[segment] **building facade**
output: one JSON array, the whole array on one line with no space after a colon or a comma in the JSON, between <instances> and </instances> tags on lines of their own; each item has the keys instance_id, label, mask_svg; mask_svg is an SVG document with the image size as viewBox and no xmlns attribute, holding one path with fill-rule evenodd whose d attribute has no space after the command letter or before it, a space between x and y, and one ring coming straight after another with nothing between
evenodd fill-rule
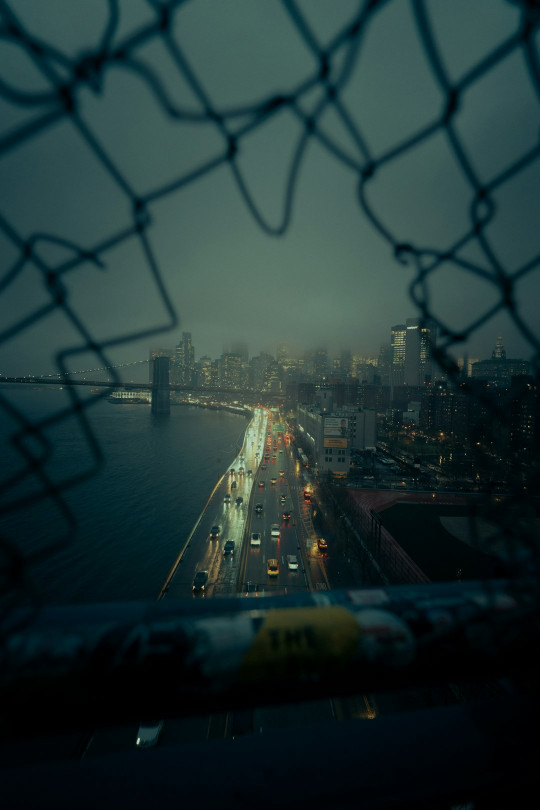
<instances>
[{"instance_id":1,"label":"building facade","mask_svg":"<svg viewBox=\"0 0 540 810\"><path fill-rule=\"evenodd\" d=\"M372 450L376 449L377 433L376 411L372 410L362 410L354 407L332 408L333 396L331 391L319 390L318 395L318 404L313 406L299 406L297 414L297 420L300 442L311 456L321 475L328 475L334 478L348 478L351 462L351 451L356 450Z\"/></svg>"}]
</instances>

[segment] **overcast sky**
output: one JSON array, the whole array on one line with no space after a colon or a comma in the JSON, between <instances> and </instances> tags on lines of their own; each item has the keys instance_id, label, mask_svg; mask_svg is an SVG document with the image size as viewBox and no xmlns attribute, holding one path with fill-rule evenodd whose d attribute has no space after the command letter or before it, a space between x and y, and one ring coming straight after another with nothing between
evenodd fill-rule
<instances>
[{"instance_id":1,"label":"overcast sky","mask_svg":"<svg viewBox=\"0 0 540 810\"><path fill-rule=\"evenodd\" d=\"M58 108L54 84L73 81L73 61L97 50L116 4L98 0L19 0L8 5L30 37L48 47L37 59L11 36L0 38L0 247L2 282L0 301L0 374L53 372L57 353L71 348L82 351L68 362L73 369L100 366L89 340L101 344L113 363L147 358L150 345L175 346L183 331L191 331L197 356L216 356L239 340L246 342L251 356L285 341L301 350L321 346L375 357L393 325L419 313L408 292L417 269L395 260L392 240L443 253L470 231L473 192L441 126L395 159L384 161L364 188L369 205L390 240L366 216L359 202L359 171L440 118L447 100L425 54L408 0L381 2L352 51L350 37L330 50L330 80L338 84L339 112L328 102L320 107L327 91L318 77L317 51L328 48L364 6L355 0L305 0L294 4L268 0L189 0L176 8L170 48L164 38L147 35L129 49L129 61L111 60L95 81L75 85L76 122L65 113L45 128L32 123ZM470 240L458 256L474 266L474 272L449 260L427 278L430 311L453 331L467 331L500 300L497 266L511 277L539 253L540 173L537 158L493 189L496 212L485 231L492 255ZM538 144L540 106L521 51L515 49L467 88L453 122L456 136L480 183L489 184ZM454 85L520 26L520 4L497 0L433 0L425 4L446 76ZM540 271L535 263L514 288L522 329L504 312L492 315L453 354L488 357L500 333L509 357L531 357L539 337ZM44 265L55 269L76 255L75 248L53 246L46 234L90 251L133 227L132 195L146 199L151 224L144 230L179 324L161 334L137 334L169 325L171 319L140 240L133 236L99 253L100 264L87 260L61 275L65 306L49 309L54 295L44 282ZM119 0L117 27L110 28L109 53L155 21L157 1ZM297 103L261 120L238 139L237 175L224 157L227 135L253 122L252 109L275 95L293 95ZM286 200L293 157L306 132L302 118L317 112L317 137L308 137L292 190L290 219ZM213 162L200 178L165 192L166 186ZM29 261L21 262L21 244L39 234ZM224 125L205 116L203 97L209 108L223 116ZM254 202L250 208L240 190L238 176ZM94 139L110 163L100 161ZM27 124L34 134L20 137Z\"/></svg>"}]
</instances>

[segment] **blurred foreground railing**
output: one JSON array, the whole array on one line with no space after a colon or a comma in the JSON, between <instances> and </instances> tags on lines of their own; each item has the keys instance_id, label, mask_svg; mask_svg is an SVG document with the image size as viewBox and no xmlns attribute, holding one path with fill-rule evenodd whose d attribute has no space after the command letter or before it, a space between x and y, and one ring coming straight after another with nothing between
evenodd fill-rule
<instances>
[{"instance_id":1,"label":"blurred foreground railing","mask_svg":"<svg viewBox=\"0 0 540 810\"><path fill-rule=\"evenodd\" d=\"M522 687L536 682L536 654L539 637L537 585L527 581L494 580L487 583L478 582L343 590L292 596L203 599L48 608L32 613L12 612L3 628L0 654L0 731L3 736L24 736L115 724L150 716L171 717L373 691L392 690L463 679L516 678Z\"/></svg>"}]
</instances>

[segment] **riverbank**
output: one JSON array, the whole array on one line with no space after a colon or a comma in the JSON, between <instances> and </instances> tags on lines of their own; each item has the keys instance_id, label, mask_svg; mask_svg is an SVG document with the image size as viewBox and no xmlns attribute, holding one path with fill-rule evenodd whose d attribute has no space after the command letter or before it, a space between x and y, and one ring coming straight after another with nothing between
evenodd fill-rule
<instances>
[{"instance_id":1,"label":"riverbank","mask_svg":"<svg viewBox=\"0 0 540 810\"><path fill-rule=\"evenodd\" d=\"M234 405L227 403L191 401L175 401L171 400L171 406L182 406L202 408L202 409L220 411L225 411L251 417L252 415L252 409L248 406L238 405Z\"/></svg>"},{"instance_id":2,"label":"riverbank","mask_svg":"<svg viewBox=\"0 0 540 810\"><path fill-rule=\"evenodd\" d=\"M249 417L252 415L252 408L242 405L236 405L228 403L198 401L190 400L177 400L171 399L170 406L175 407L179 406L200 408L206 410L221 411L225 411ZM105 398L108 403L118 405L151 405L151 392L131 396L123 391L121 396L116 392Z\"/></svg>"}]
</instances>

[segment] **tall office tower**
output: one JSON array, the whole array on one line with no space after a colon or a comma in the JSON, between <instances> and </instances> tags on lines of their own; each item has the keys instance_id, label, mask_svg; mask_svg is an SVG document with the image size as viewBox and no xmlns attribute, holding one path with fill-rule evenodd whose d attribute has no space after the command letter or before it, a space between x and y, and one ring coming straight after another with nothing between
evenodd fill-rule
<instances>
[{"instance_id":1,"label":"tall office tower","mask_svg":"<svg viewBox=\"0 0 540 810\"><path fill-rule=\"evenodd\" d=\"M418 319L407 318L406 323L405 359L404 378L404 384L411 386L418 386L420 383L420 325Z\"/></svg>"},{"instance_id":2,"label":"tall office tower","mask_svg":"<svg viewBox=\"0 0 540 810\"><path fill-rule=\"evenodd\" d=\"M267 353L261 352L260 355L252 357L249 363L249 383L250 387L257 391L262 391L266 377L266 370L270 364L274 362L273 356Z\"/></svg>"},{"instance_id":3,"label":"tall office tower","mask_svg":"<svg viewBox=\"0 0 540 810\"><path fill-rule=\"evenodd\" d=\"M422 385L427 381L431 381L433 369L432 350L436 336L436 326L429 322L422 323L419 319L408 318L406 324L404 381L405 385L415 386Z\"/></svg>"},{"instance_id":4,"label":"tall office tower","mask_svg":"<svg viewBox=\"0 0 540 810\"><path fill-rule=\"evenodd\" d=\"M314 355L314 374L316 378L320 379L327 376L328 372L328 354L326 348L320 348L315 350Z\"/></svg>"},{"instance_id":5,"label":"tall office tower","mask_svg":"<svg viewBox=\"0 0 540 810\"><path fill-rule=\"evenodd\" d=\"M420 384L433 381L434 373L433 348L435 347L437 339L437 325L430 321L422 323L420 327Z\"/></svg>"},{"instance_id":6,"label":"tall office tower","mask_svg":"<svg viewBox=\"0 0 540 810\"><path fill-rule=\"evenodd\" d=\"M281 379L282 369L277 361L272 361L266 366L265 375L263 386L263 390L268 391L277 392L281 391Z\"/></svg>"},{"instance_id":7,"label":"tall office tower","mask_svg":"<svg viewBox=\"0 0 540 810\"><path fill-rule=\"evenodd\" d=\"M406 324L400 324L391 327L391 341L390 345L391 349L390 379L392 385L402 385L404 380L405 360L406 334Z\"/></svg>"},{"instance_id":8,"label":"tall office tower","mask_svg":"<svg viewBox=\"0 0 540 810\"><path fill-rule=\"evenodd\" d=\"M176 346L172 371L173 381L182 385L192 385L194 382L195 371L194 350L192 343L192 337L190 332L183 332L181 341Z\"/></svg>"},{"instance_id":9,"label":"tall office tower","mask_svg":"<svg viewBox=\"0 0 540 810\"><path fill-rule=\"evenodd\" d=\"M221 355L220 362L220 384L227 388L234 388L239 389L245 387L244 373L242 357L239 354L231 352L225 352Z\"/></svg>"}]
</instances>

